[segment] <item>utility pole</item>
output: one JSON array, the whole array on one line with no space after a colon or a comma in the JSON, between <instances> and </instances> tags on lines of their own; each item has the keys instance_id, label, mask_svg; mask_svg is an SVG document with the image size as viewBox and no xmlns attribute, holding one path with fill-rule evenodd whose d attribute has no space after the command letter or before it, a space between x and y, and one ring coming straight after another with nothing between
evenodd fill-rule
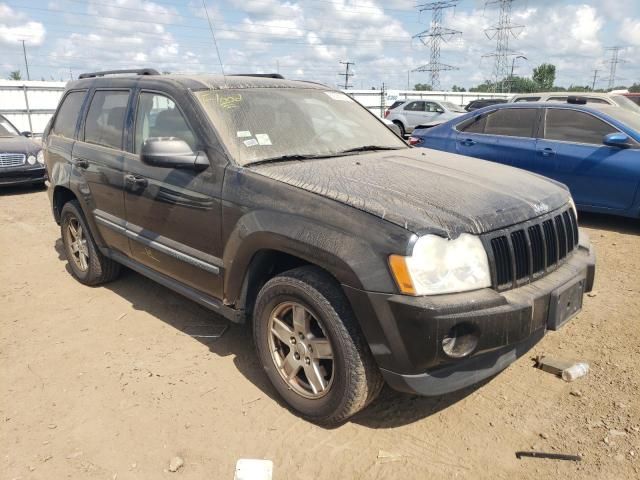
<instances>
[{"instance_id":1,"label":"utility pole","mask_svg":"<svg viewBox=\"0 0 640 480\"><path fill-rule=\"evenodd\" d=\"M27 80L30 80L30 75L28 62L27 57L25 44L25 40L21 40L23 48L23 52L26 70L27 78Z\"/></svg>"},{"instance_id":2,"label":"utility pole","mask_svg":"<svg viewBox=\"0 0 640 480\"><path fill-rule=\"evenodd\" d=\"M592 85L592 91L595 91L595 88L598 74L599 70L598 69L594 69L594 73Z\"/></svg>"},{"instance_id":3,"label":"utility pole","mask_svg":"<svg viewBox=\"0 0 640 480\"><path fill-rule=\"evenodd\" d=\"M424 11L432 11L432 17L430 28L414 36L414 38L418 38L423 44L430 47L430 59L428 63L417 68L413 71L420 72L430 72L430 84L433 90L440 90L440 72L454 70L458 68L453 66L440 63L440 52L442 42L446 42L452 37L462 33L459 31L443 27L443 17L444 11L450 8L455 8L459 0L443 0L441 1L434 1L418 6L420 13Z\"/></svg>"},{"instance_id":4,"label":"utility pole","mask_svg":"<svg viewBox=\"0 0 640 480\"><path fill-rule=\"evenodd\" d=\"M346 90L350 88L349 82L349 78L355 75L349 71L351 66L355 66L355 63L348 61L344 62L342 61L339 63L345 65L345 73L338 74L341 76L345 77L344 86L342 87Z\"/></svg>"},{"instance_id":5,"label":"utility pole","mask_svg":"<svg viewBox=\"0 0 640 480\"><path fill-rule=\"evenodd\" d=\"M492 57L495 59L493 72L494 86L494 91L504 92L504 80L508 73L508 57L519 55L508 47L510 38L517 38L524 26L511 24L511 13L512 5L515 0L486 0L485 7L496 5L500 7L499 19L497 24L485 30L485 35L491 40L496 39L496 48L494 52L483 56L484 57Z\"/></svg>"},{"instance_id":6,"label":"utility pole","mask_svg":"<svg viewBox=\"0 0 640 480\"><path fill-rule=\"evenodd\" d=\"M511 72L509 78L509 90L508 88L509 94L511 91L513 82L514 68L516 60L520 58L527 60L528 60L526 56L520 55L513 57L511 68Z\"/></svg>"},{"instance_id":7,"label":"utility pole","mask_svg":"<svg viewBox=\"0 0 640 480\"><path fill-rule=\"evenodd\" d=\"M611 51L611 57L608 63L609 63L610 69L608 81L608 90L612 90L615 86L615 81L617 66L619 63L623 63L623 61L619 59L619 53L622 48L621 46L606 47L606 51Z\"/></svg>"}]
</instances>

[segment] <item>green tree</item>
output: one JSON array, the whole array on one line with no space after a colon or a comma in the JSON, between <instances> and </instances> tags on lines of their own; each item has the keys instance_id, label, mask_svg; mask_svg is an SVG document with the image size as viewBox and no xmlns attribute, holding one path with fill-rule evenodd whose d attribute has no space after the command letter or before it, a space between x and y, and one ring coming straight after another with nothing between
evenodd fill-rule
<instances>
[{"instance_id":1,"label":"green tree","mask_svg":"<svg viewBox=\"0 0 640 480\"><path fill-rule=\"evenodd\" d=\"M419 91L431 91L432 89L431 85L419 83L414 85L414 90Z\"/></svg>"},{"instance_id":2,"label":"green tree","mask_svg":"<svg viewBox=\"0 0 640 480\"><path fill-rule=\"evenodd\" d=\"M469 89L470 92L490 92L494 90L494 83L488 80L486 80L481 84L476 86Z\"/></svg>"},{"instance_id":3,"label":"green tree","mask_svg":"<svg viewBox=\"0 0 640 480\"><path fill-rule=\"evenodd\" d=\"M628 89L630 93L640 93L640 83L638 83L634 82Z\"/></svg>"},{"instance_id":4,"label":"green tree","mask_svg":"<svg viewBox=\"0 0 640 480\"><path fill-rule=\"evenodd\" d=\"M554 64L543 63L534 69L532 78L538 85L541 90L545 91L552 90L554 85L556 73L556 68Z\"/></svg>"},{"instance_id":5,"label":"green tree","mask_svg":"<svg viewBox=\"0 0 640 480\"><path fill-rule=\"evenodd\" d=\"M513 76L506 79L504 81L505 86L510 86L510 93L530 93L535 92L538 88L537 83L530 78L526 77Z\"/></svg>"},{"instance_id":6,"label":"green tree","mask_svg":"<svg viewBox=\"0 0 640 480\"><path fill-rule=\"evenodd\" d=\"M22 78L20 70L15 70L17 71L11 71L9 76L8 79L11 80L22 80Z\"/></svg>"},{"instance_id":7,"label":"green tree","mask_svg":"<svg viewBox=\"0 0 640 480\"><path fill-rule=\"evenodd\" d=\"M574 85L570 85L567 89L568 92L590 92L592 91L591 87L587 86Z\"/></svg>"},{"instance_id":8,"label":"green tree","mask_svg":"<svg viewBox=\"0 0 640 480\"><path fill-rule=\"evenodd\" d=\"M453 85L451 91L456 92L466 92L466 89L462 87L455 85Z\"/></svg>"}]
</instances>

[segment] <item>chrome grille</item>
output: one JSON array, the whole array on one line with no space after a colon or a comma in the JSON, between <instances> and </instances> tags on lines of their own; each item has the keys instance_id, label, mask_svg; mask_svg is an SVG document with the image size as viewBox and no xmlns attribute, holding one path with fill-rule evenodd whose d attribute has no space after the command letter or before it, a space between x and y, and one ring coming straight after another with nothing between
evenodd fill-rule
<instances>
[{"instance_id":1,"label":"chrome grille","mask_svg":"<svg viewBox=\"0 0 640 480\"><path fill-rule=\"evenodd\" d=\"M25 154L13 153L0 153L0 167L11 167L20 166L25 164L25 158L26 158Z\"/></svg>"},{"instance_id":2,"label":"chrome grille","mask_svg":"<svg viewBox=\"0 0 640 480\"><path fill-rule=\"evenodd\" d=\"M569 208L506 229L491 233L485 236L485 245L490 259L493 287L499 290L505 290L531 282L554 270L563 263L567 258L578 246L579 236L577 221L573 209Z\"/></svg>"}]
</instances>

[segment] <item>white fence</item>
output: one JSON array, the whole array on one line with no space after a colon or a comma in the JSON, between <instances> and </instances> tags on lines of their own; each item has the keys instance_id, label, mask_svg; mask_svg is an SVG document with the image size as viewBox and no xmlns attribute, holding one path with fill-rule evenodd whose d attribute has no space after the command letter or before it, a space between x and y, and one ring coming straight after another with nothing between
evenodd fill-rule
<instances>
[{"instance_id":1,"label":"white fence","mask_svg":"<svg viewBox=\"0 0 640 480\"><path fill-rule=\"evenodd\" d=\"M10 120L20 131L30 131L37 135L41 135L54 112L65 88L65 82L36 81L18 81L0 80L0 113ZM361 103L375 114L382 117L386 108L397 100L412 99L427 99L447 101L463 106L473 100L485 98L508 98L511 94L491 93L446 92L395 90L347 90L345 92Z\"/></svg>"},{"instance_id":2,"label":"white fence","mask_svg":"<svg viewBox=\"0 0 640 480\"><path fill-rule=\"evenodd\" d=\"M427 99L445 101L453 103L460 106L464 106L473 100L492 98L508 98L514 94L502 93L451 92L439 91L420 91L398 90L342 90L346 93L351 96L378 116L382 117L386 108L398 100L415 99Z\"/></svg>"},{"instance_id":3,"label":"white fence","mask_svg":"<svg viewBox=\"0 0 640 480\"><path fill-rule=\"evenodd\" d=\"M65 88L66 82L36 81L20 81L0 80L0 113L13 123L19 131L30 131L37 135L41 135L54 112Z\"/></svg>"}]
</instances>

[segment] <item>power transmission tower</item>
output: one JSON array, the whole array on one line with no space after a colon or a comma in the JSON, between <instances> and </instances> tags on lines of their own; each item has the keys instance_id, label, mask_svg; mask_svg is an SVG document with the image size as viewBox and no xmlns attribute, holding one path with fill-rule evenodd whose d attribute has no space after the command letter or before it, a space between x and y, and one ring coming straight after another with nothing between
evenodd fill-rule
<instances>
[{"instance_id":1,"label":"power transmission tower","mask_svg":"<svg viewBox=\"0 0 640 480\"><path fill-rule=\"evenodd\" d=\"M485 35L491 40L496 39L496 48L494 52L483 56L484 57L494 57L493 80L494 78L494 91L504 92L505 88L505 80L509 73L509 57L520 55L522 54L514 51L509 48L509 41L511 37L517 38L524 26L511 23L511 13L512 5L515 0L487 0L485 3L485 8L491 6L499 6L499 19L497 24L485 30Z\"/></svg>"},{"instance_id":2,"label":"power transmission tower","mask_svg":"<svg viewBox=\"0 0 640 480\"><path fill-rule=\"evenodd\" d=\"M456 6L459 0L444 0L440 1L434 1L418 6L420 13L427 11L432 11L432 17L430 28L414 36L414 38L420 39L423 44L430 47L430 59L428 63L419 67L414 70L416 72L430 72L430 84L433 90L438 90L441 88L440 81L440 72L445 71L456 70L457 67L441 63L440 58L441 43L447 41L452 37L461 34L461 32L447 28L443 26L443 14L445 10Z\"/></svg>"},{"instance_id":3,"label":"power transmission tower","mask_svg":"<svg viewBox=\"0 0 640 480\"><path fill-rule=\"evenodd\" d=\"M355 63L347 61L345 62L340 61L342 62L339 63L345 65L345 73L343 73L339 74L339 75L344 77L345 79L343 87L346 90L350 88L349 79L351 77L355 75L349 71L351 66L355 66Z\"/></svg>"},{"instance_id":4,"label":"power transmission tower","mask_svg":"<svg viewBox=\"0 0 640 480\"><path fill-rule=\"evenodd\" d=\"M614 46L604 49L611 52L611 57L609 61L608 60L609 66L608 90L612 90L615 86L615 83L617 66L619 63L623 63L624 61L619 59L619 54L622 47L620 46Z\"/></svg>"}]
</instances>

